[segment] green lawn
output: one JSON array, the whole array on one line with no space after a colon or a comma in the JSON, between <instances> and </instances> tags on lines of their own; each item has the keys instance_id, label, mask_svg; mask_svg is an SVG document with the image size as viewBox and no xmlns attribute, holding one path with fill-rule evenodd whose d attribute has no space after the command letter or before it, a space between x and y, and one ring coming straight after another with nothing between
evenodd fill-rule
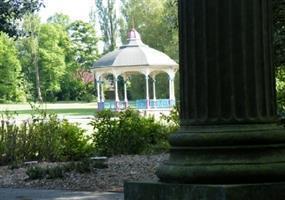
<instances>
[{"instance_id":1,"label":"green lawn","mask_svg":"<svg viewBox=\"0 0 285 200\"><path fill-rule=\"evenodd\" d=\"M66 116L92 116L96 113L97 107L96 103L56 103L54 104L49 104L37 105L38 108L46 110L49 113L54 113ZM19 115L29 115L33 113L34 112L31 108L29 104L0 104L0 111L7 111L11 113L16 113Z\"/></svg>"},{"instance_id":2,"label":"green lawn","mask_svg":"<svg viewBox=\"0 0 285 200\"><path fill-rule=\"evenodd\" d=\"M44 109L49 113L54 113L63 115L76 116L82 116L86 115L90 116L91 115L93 116L95 113L96 112L95 109L81 108L77 108L71 109L73 108L68 109L68 108L66 109ZM11 113L15 113L19 115L29 115L36 112L30 110L18 110L14 111L8 111Z\"/></svg>"}]
</instances>

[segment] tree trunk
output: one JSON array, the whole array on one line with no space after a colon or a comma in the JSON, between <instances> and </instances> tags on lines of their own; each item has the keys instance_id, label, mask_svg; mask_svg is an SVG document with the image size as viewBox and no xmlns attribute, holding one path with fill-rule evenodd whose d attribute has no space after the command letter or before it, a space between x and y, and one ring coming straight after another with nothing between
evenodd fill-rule
<instances>
[{"instance_id":1,"label":"tree trunk","mask_svg":"<svg viewBox=\"0 0 285 200\"><path fill-rule=\"evenodd\" d=\"M41 91L40 84L40 76L39 71L38 60L38 56L35 52L32 57L33 57L33 62L35 70L36 85L37 95L37 101L42 102L43 102Z\"/></svg>"}]
</instances>

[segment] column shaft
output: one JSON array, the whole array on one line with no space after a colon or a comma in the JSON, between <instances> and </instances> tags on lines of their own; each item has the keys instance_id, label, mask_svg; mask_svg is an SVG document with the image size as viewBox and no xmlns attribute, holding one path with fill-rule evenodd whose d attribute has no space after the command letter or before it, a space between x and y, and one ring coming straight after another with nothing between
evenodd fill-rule
<instances>
[{"instance_id":1,"label":"column shaft","mask_svg":"<svg viewBox=\"0 0 285 200\"><path fill-rule=\"evenodd\" d=\"M120 99L119 101L118 88L118 77L116 76L114 77L115 87L115 109L118 110L119 110L119 105L120 101L119 103Z\"/></svg>"},{"instance_id":2,"label":"column shaft","mask_svg":"<svg viewBox=\"0 0 285 200\"><path fill-rule=\"evenodd\" d=\"M128 106L128 102L127 93L127 82L125 77L124 80L124 94L125 108L129 107Z\"/></svg>"},{"instance_id":3,"label":"column shaft","mask_svg":"<svg viewBox=\"0 0 285 200\"><path fill-rule=\"evenodd\" d=\"M101 80L101 102L104 102L105 101L104 88L103 80Z\"/></svg>"},{"instance_id":4,"label":"column shaft","mask_svg":"<svg viewBox=\"0 0 285 200\"><path fill-rule=\"evenodd\" d=\"M150 104L149 91L149 77L146 73L145 77L146 87L146 109L149 109L150 108Z\"/></svg>"},{"instance_id":5,"label":"column shaft","mask_svg":"<svg viewBox=\"0 0 285 200\"><path fill-rule=\"evenodd\" d=\"M156 97L156 81L154 77L153 80L153 99L155 102L157 98Z\"/></svg>"},{"instance_id":6,"label":"column shaft","mask_svg":"<svg viewBox=\"0 0 285 200\"><path fill-rule=\"evenodd\" d=\"M97 101L98 103L101 102L100 93L100 80L98 79L96 79L97 91Z\"/></svg>"},{"instance_id":7,"label":"column shaft","mask_svg":"<svg viewBox=\"0 0 285 200\"><path fill-rule=\"evenodd\" d=\"M210 123L214 124L229 123L254 123L271 122L276 119L274 72L271 61L272 56L271 43L271 13L269 0L192 0L186 1L182 0L180 3L180 13L181 17L180 30L180 44L181 48L180 57L184 62L180 64L181 82L181 105L186 109L181 110L182 122L186 124L206 124Z\"/></svg>"},{"instance_id":8,"label":"column shaft","mask_svg":"<svg viewBox=\"0 0 285 200\"><path fill-rule=\"evenodd\" d=\"M172 94L172 80L170 76L169 79L169 100L171 101L173 99Z\"/></svg>"}]
</instances>

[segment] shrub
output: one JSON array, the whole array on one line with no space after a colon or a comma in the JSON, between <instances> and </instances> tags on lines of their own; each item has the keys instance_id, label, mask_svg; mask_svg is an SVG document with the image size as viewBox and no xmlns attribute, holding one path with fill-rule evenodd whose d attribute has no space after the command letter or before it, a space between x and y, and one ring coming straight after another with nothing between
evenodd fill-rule
<instances>
[{"instance_id":1,"label":"shrub","mask_svg":"<svg viewBox=\"0 0 285 200\"><path fill-rule=\"evenodd\" d=\"M166 146L160 144L168 144L167 139L169 133L165 127L154 120L154 118L148 118L140 116L138 111L129 109L122 112L116 113L109 110L105 110L97 113L97 116L92 120L91 124L94 128L93 139L96 151L100 155L105 155L107 156L121 154L139 154L145 152L150 152L151 147Z\"/></svg>"},{"instance_id":2,"label":"shrub","mask_svg":"<svg viewBox=\"0 0 285 200\"><path fill-rule=\"evenodd\" d=\"M50 167L46 168L45 173L46 171L46 178L48 179L52 179L63 178L64 176L64 172L65 174L64 168L61 166L57 166L53 167Z\"/></svg>"},{"instance_id":3,"label":"shrub","mask_svg":"<svg viewBox=\"0 0 285 200\"><path fill-rule=\"evenodd\" d=\"M34 114L31 120L23 122L22 124L18 125L14 124L14 119L6 114L3 114L0 126L0 165L30 160L47 161L60 161L79 160L88 157L92 152L92 146L89 141L89 138L84 135L84 131L75 124L70 123L66 120L60 121L56 114L47 114L46 111L41 110Z\"/></svg>"},{"instance_id":4,"label":"shrub","mask_svg":"<svg viewBox=\"0 0 285 200\"><path fill-rule=\"evenodd\" d=\"M46 167L32 166L34 167L29 167L26 172L27 176L28 174L28 179L34 180L37 179L45 179L43 178L52 179L63 178L64 176L64 168L61 166L50 167Z\"/></svg>"},{"instance_id":5,"label":"shrub","mask_svg":"<svg viewBox=\"0 0 285 200\"><path fill-rule=\"evenodd\" d=\"M179 112L178 107L174 107L170 112L170 114L168 115L161 114L161 119L165 121L167 124L166 128L170 129L169 130L169 132L176 132L180 126Z\"/></svg>"},{"instance_id":6,"label":"shrub","mask_svg":"<svg viewBox=\"0 0 285 200\"><path fill-rule=\"evenodd\" d=\"M83 159L82 161L66 163L65 164L61 164L54 166L45 167L35 166L29 167L26 172L27 176L28 174L28 179L32 180L37 179L45 179L43 178L51 179L64 178L65 173L73 171L80 173L90 173L94 167L100 169L108 167L104 163L100 162L96 163L92 162L92 160L88 159Z\"/></svg>"},{"instance_id":7,"label":"shrub","mask_svg":"<svg viewBox=\"0 0 285 200\"><path fill-rule=\"evenodd\" d=\"M36 179L43 179L46 175L46 170L40 167L36 166L28 168L28 170L26 172L27 176L28 174L29 179L33 180Z\"/></svg>"},{"instance_id":8,"label":"shrub","mask_svg":"<svg viewBox=\"0 0 285 200\"><path fill-rule=\"evenodd\" d=\"M61 160L68 161L73 160L71 161L75 161L83 159L91 156L93 149L92 144L89 143L90 138L84 134L84 130L80 128L75 124L70 123L66 120L61 121L60 132L60 137L61 145L60 149L61 155Z\"/></svg>"}]
</instances>

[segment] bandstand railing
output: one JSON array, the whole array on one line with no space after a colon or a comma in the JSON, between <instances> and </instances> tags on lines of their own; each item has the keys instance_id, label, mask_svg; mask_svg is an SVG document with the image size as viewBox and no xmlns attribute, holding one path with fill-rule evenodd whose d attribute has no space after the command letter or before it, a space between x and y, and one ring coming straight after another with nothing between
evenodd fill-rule
<instances>
[{"instance_id":1,"label":"bandstand railing","mask_svg":"<svg viewBox=\"0 0 285 200\"><path fill-rule=\"evenodd\" d=\"M128 107L136 109L155 109L170 108L174 106L175 104L175 100L164 99L150 100L149 104L150 102L149 108L147 108L147 100L143 99L139 99L139 100L132 101L128 101L126 106L126 102L122 101L117 102L113 101L98 102L98 110L108 109L115 110L122 110L127 108Z\"/></svg>"}]
</instances>

